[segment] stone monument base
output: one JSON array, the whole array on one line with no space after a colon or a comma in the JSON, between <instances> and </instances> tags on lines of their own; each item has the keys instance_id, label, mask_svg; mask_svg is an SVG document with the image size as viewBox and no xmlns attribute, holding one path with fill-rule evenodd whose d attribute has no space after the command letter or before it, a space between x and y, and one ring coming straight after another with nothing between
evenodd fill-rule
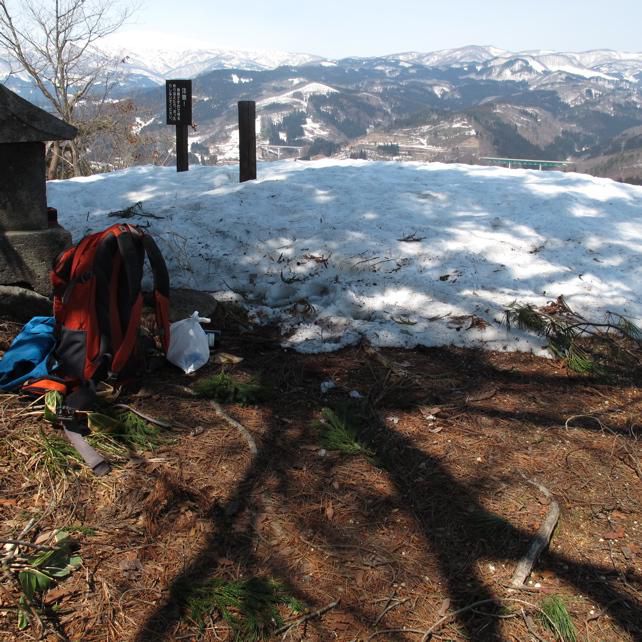
<instances>
[{"instance_id":1,"label":"stone monument base","mask_svg":"<svg viewBox=\"0 0 642 642\"><path fill-rule=\"evenodd\" d=\"M0 319L11 319L19 322L24 323L36 316L52 316L52 301L48 298L31 290L16 286L10 286L0 285Z\"/></svg>"},{"instance_id":2,"label":"stone monument base","mask_svg":"<svg viewBox=\"0 0 642 642\"><path fill-rule=\"evenodd\" d=\"M62 227L53 227L44 230L26 231L10 231L0 232L0 285L18 285L30 288L43 295L51 296L51 286L49 275L53 262L60 252L71 245L71 234Z\"/></svg>"}]
</instances>

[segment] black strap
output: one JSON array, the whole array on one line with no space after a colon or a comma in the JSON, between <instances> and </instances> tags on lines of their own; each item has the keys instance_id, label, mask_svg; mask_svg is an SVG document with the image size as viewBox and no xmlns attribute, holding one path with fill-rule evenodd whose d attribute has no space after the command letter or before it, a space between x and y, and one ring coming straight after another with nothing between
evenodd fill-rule
<instances>
[{"instance_id":1,"label":"black strap","mask_svg":"<svg viewBox=\"0 0 642 642\"><path fill-rule=\"evenodd\" d=\"M123 266L126 276L128 292L128 303L131 308L140 290L143 273L143 265L142 248L135 242L132 232L123 232L117 236L118 249L122 257ZM122 319L125 328L128 320Z\"/></svg>"},{"instance_id":2,"label":"black strap","mask_svg":"<svg viewBox=\"0 0 642 642\"><path fill-rule=\"evenodd\" d=\"M83 382L72 392L65 397L65 406L72 412L92 410L95 406L97 396L96 393L96 385L93 380L89 380Z\"/></svg>"},{"instance_id":3,"label":"black strap","mask_svg":"<svg viewBox=\"0 0 642 642\"><path fill-rule=\"evenodd\" d=\"M169 273L164 259L161 252L153 238L147 234L143 234L143 245L151 267L154 281L154 289L167 298L169 297L170 284Z\"/></svg>"},{"instance_id":4,"label":"black strap","mask_svg":"<svg viewBox=\"0 0 642 642\"><path fill-rule=\"evenodd\" d=\"M63 426L63 430L66 437L87 464L97 476L102 476L110 472L111 468L110 464L88 443L80 433L73 430L68 426Z\"/></svg>"},{"instance_id":5,"label":"black strap","mask_svg":"<svg viewBox=\"0 0 642 642\"><path fill-rule=\"evenodd\" d=\"M61 418L64 434L96 476L102 476L111 471L110 463L84 439L90 432L87 426L77 421L74 413L81 410L85 411L91 409L95 406L96 394L95 384L92 380L82 384L65 398L64 416Z\"/></svg>"},{"instance_id":6,"label":"black strap","mask_svg":"<svg viewBox=\"0 0 642 642\"><path fill-rule=\"evenodd\" d=\"M93 276L93 271L87 271L80 275L71 279L68 283L65 289L64 293L62 297L62 301L63 305L67 305L72 292L76 284L88 282Z\"/></svg>"}]
</instances>

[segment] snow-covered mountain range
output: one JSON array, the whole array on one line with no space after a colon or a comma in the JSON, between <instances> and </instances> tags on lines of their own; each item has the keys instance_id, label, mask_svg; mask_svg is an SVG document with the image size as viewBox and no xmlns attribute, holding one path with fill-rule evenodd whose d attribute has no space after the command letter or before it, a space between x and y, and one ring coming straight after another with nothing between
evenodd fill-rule
<instances>
[{"instance_id":1,"label":"snow-covered mountain range","mask_svg":"<svg viewBox=\"0 0 642 642\"><path fill-rule=\"evenodd\" d=\"M642 70L642 53L632 53L601 49L582 52L559 52L539 50L512 52L489 46L469 46L426 53L409 52L387 56L385 58L433 67L470 67L471 63L476 63L475 72L484 78L507 80L523 80L523 70L528 68L533 75L540 75L559 72L586 78L602 78L638 81Z\"/></svg>"},{"instance_id":2,"label":"snow-covered mountain range","mask_svg":"<svg viewBox=\"0 0 642 642\"><path fill-rule=\"evenodd\" d=\"M193 78L214 70L225 69L237 69L251 71L272 69L282 66L297 66L324 61L320 57L308 54L301 54L276 51L244 51L213 48L183 50L147 47L119 47L107 49L107 53L111 53L123 62L123 68L126 72L126 76L130 75L149 80L153 84L163 84L167 78Z\"/></svg>"},{"instance_id":3,"label":"snow-covered mountain range","mask_svg":"<svg viewBox=\"0 0 642 642\"><path fill-rule=\"evenodd\" d=\"M607 50L576 52L529 51L511 52L491 46L471 46L425 53L406 52L374 57L356 57L332 60L309 54L218 49L200 43L124 35L104 49L119 63L121 81L112 97L134 100L137 111L128 110L136 136L141 135L141 148L133 151L128 161L119 154L116 166L126 166L132 162L172 162L171 141L159 142L166 132L162 86L167 78L194 78L193 118L198 129L190 134L194 162L234 161L238 152L237 100L256 100L259 155L265 159L327 155L364 158L396 157L401 159L470 162L485 156L572 160L578 168L603 176L642 181L642 54ZM22 74L7 78L7 85L35 102L38 94ZM7 73L0 58L0 74ZM102 166L111 166L112 161L101 160Z\"/></svg>"},{"instance_id":4,"label":"snow-covered mountain range","mask_svg":"<svg viewBox=\"0 0 642 642\"><path fill-rule=\"evenodd\" d=\"M557 72L587 78L599 78L637 82L642 76L642 53L632 53L600 49L583 52L558 52L539 50L512 52L491 46L468 46L425 53L409 52L384 55L377 58L387 61L438 68L467 68L479 78L505 80L521 80ZM161 85L167 77L195 77L214 70L222 69L261 70L274 69L280 66L299 66L324 63L335 64L340 61L326 59L311 54L276 51L249 51L214 48L182 48L179 42L167 47L162 40L118 39L106 49L122 60L131 74Z\"/></svg>"},{"instance_id":5,"label":"snow-covered mountain range","mask_svg":"<svg viewBox=\"0 0 642 642\"><path fill-rule=\"evenodd\" d=\"M616 81L621 80L637 83L642 82L642 53L626 52L602 49L579 52L559 52L540 50L513 52L490 46L474 45L425 53L417 52L396 53L375 57L332 60L311 54L260 50L235 50L210 47L174 38L170 40L160 35L130 32L113 38L102 46L102 51L118 61L127 86L129 80L137 86L162 85L167 78L176 77L194 78L215 70L232 69L251 71L271 70L282 66L341 65L348 61L357 62L378 61L401 67L421 66L444 70L449 68L468 71L476 79L497 80L530 81L543 76L560 73L581 78L593 78ZM9 73L9 61L0 53L0 80L6 81ZM17 70L15 77L26 81L26 75Z\"/></svg>"},{"instance_id":6,"label":"snow-covered mountain range","mask_svg":"<svg viewBox=\"0 0 642 642\"><path fill-rule=\"evenodd\" d=\"M579 53L540 51L510 52L493 47L472 46L429 53L408 52L376 57L357 57L338 60L289 58L285 54L252 62L252 53L226 51L224 60L212 51L202 51L197 58L200 68L217 67L194 78L194 118L199 130L193 134L199 160L234 160L238 153L236 101L251 99L257 103L257 130L262 157L334 155L378 158L391 156L408 160L473 161L487 155L577 161L578 166L598 174L636 180L642 176L642 54L601 50ZM159 102L158 89L139 100L151 112ZM185 54L181 60L190 67L172 67L176 76L191 69L196 61ZM162 110L148 128L164 128ZM156 68L146 72L149 80L163 74ZM588 159L598 159L589 166L583 164ZM153 60L163 61L159 53Z\"/></svg>"}]
</instances>

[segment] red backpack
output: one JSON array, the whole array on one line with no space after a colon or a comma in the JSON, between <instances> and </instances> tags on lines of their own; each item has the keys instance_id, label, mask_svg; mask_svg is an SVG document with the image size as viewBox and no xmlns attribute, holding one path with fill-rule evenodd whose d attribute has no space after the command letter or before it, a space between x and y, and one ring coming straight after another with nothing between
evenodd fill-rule
<instances>
[{"instance_id":1,"label":"red backpack","mask_svg":"<svg viewBox=\"0 0 642 642\"><path fill-rule=\"evenodd\" d=\"M55 376L30 382L23 389L34 393L57 389L64 394L80 386L90 385L105 379L117 380L130 362L135 352L143 302L141 287L145 256L149 259L153 275L157 330L165 353L169 345L169 274L161 253L153 239L139 227L129 224L115 224L100 232L85 236L78 244L64 251L56 260L51 273L53 289L53 306L57 340L54 355L58 365L54 372Z\"/></svg>"},{"instance_id":2,"label":"red backpack","mask_svg":"<svg viewBox=\"0 0 642 642\"><path fill-rule=\"evenodd\" d=\"M55 389L65 396L64 405L57 415L60 426L69 440L96 475L103 475L110 471L110 465L83 437L89 430L76 419L76 410L91 410L96 400L96 382L107 379L117 381L134 359L138 342L143 300L141 288L145 256L149 259L153 275L156 322L163 349L166 353L169 346L169 274L161 253L153 239L140 228L130 224L115 224L100 232L86 236L76 245L64 251L56 260L51 273L56 344L53 353L53 372L48 376L26 382L21 389L27 393L41 395Z\"/></svg>"}]
</instances>

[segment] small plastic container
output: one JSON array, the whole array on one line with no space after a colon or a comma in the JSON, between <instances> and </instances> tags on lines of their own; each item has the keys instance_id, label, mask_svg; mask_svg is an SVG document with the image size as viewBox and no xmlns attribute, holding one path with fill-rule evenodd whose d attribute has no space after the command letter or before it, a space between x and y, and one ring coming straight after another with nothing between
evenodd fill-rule
<instances>
[{"instance_id":1,"label":"small plastic container","mask_svg":"<svg viewBox=\"0 0 642 642\"><path fill-rule=\"evenodd\" d=\"M208 344L210 351L214 350L217 346L220 341L220 335L221 335L220 331L212 330L204 330L208 340Z\"/></svg>"}]
</instances>

